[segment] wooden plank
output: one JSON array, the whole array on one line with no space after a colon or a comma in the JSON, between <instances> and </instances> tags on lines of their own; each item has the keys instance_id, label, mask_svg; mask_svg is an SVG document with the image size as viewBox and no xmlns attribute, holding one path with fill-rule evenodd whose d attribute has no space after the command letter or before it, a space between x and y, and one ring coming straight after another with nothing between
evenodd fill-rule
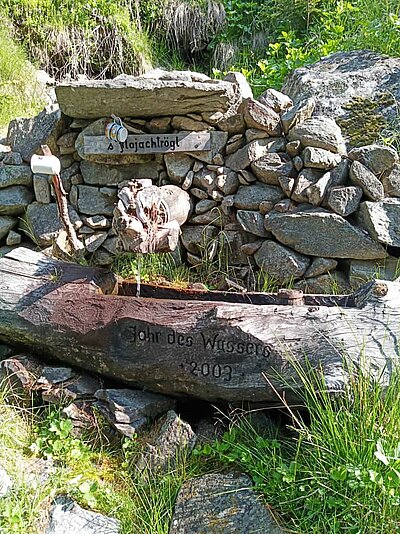
<instances>
[{"instance_id":1,"label":"wooden plank","mask_svg":"<svg viewBox=\"0 0 400 534\"><path fill-rule=\"evenodd\" d=\"M295 403L299 399L287 385L299 390L301 384L292 365L293 360L301 364L306 361L324 375L328 390L341 391L349 379L349 369L362 367L375 375L385 385L399 362L400 283L381 280L364 285L353 297L353 307L299 305L289 306L276 304L260 305L221 302L143 298L99 294L78 272L82 269L88 280L88 268L74 266L74 278L80 284L19 275L16 268L10 269L10 260L0 260L0 339L8 343L21 345L31 351L104 375L133 386L174 395L189 395L211 401L244 402L277 402L276 391ZM22 260L20 273L31 273L32 265L25 268ZM64 273L73 268L71 264L63 264Z\"/></svg>"},{"instance_id":2,"label":"wooden plank","mask_svg":"<svg viewBox=\"0 0 400 534\"><path fill-rule=\"evenodd\" d=\"M160 153L183 152L205 151L210 150L211 144L211 134L208 132L187 132L189 133L171 134L152 134L130 135L124 143L112 141L103 136L84 136L84 155L105 154L145 154Z\"/></svg>"}]
</instances>

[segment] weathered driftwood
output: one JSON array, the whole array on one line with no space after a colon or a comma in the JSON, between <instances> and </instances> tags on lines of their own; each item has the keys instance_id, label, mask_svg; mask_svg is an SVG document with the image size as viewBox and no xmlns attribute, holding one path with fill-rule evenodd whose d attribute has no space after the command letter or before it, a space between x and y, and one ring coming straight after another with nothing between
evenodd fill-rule
<instances>
[{"instance_id":1,"label":"weathered driftwood","mask_svg":"<svg viewBox=\"0 0 400 534\"><path fill-rule=\"evenodd\" d=\"M293 360L303 363L306 357L312 366L324 373L328 389L340 390L347 379L347 372L343 365L343 358L357 366L364 365L386 382L399 358L399 353L400 283L379 281L369 283L350 298L337 297L335 306L335 298L305 297L302 305L280 305L276 296L265 295L267 304L256 305L242 303L250 295L242 295L240 303L193 300L196 292L191 293L192 300L176 300L114 295L116 279L108 272L47 259L43 255L17 248L0 261L0 339L103 375L115 378L133 386L174 395L190 395L213 401L278 401L274 389L291 400L297 399L284 382L289 380L295 388L300 385L291 364Z\"/></svg>"},{"instance_id":2,"label":"weathered driftwood","mask_svg":"<svg viewBox=\"0 0 400 534\"><path fill-rule=\"evenodd\" d=\"M119 201L114 209L113 228L119 239L121 250L139 253L169 252L174 251L178 243L180 231L180 225L186 221L190 210L190 199L186 192L175 186L168 186L175 188L179 196L171 199L169 195L164 193L165 189L152 185L151 180L144 179L122 182L119 187L118 195ZM183 215L168 204L173 200L175 204L184 204Z\"/></svg>"}]
</instances>

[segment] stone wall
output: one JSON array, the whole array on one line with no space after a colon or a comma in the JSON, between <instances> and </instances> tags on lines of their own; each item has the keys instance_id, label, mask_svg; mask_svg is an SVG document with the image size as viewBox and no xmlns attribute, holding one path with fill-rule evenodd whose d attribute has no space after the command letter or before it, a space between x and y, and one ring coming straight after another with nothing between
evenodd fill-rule
<instances>
[{"instance_id":1,"label":"stone wall","mask_svg":"<svg viewBox=\"0 0 400 534\"><path fill-rule=\"evenodd\" d=\"M42 247L50 246L61 228L48 175L32 175L27 162L45 141L62 162L61 177L71 205L70 216L92 260L99 265L110 265L117 250L118 240L111 227L118 184L129 179L151 178L155 185L175 184L189 192L193 206L189 221L182 227L181 246L183 259L193 266L224 256L242 285L251 287L261 270L280 284L292 283L309 292L347 291L378 269L381 275L394 276L397 266L397 248L400 244L400 167L395 149L373 145L347 151L340 129L333 119L314 115L315 101L312 97L301 100L294 106L289 97L270 89L257 100L252 97L251 90L241 75L231 72L224 81L216 81L195 73L155 71L138 79L122 75L113 81L85 82L62 84L56 90L61 111L53 107L34 120L16 120L9 125L8 147L3 146L0 156L0 237L2 244L15 245L26 234ZM104 126L112 113L121 116L131 135L153 134L159 136L189 132L210 132L212 147L208 151L147 154L128 153L122 149L105 154L86 154L84 136L104 136Z\"/></svg>"}]
</instances>

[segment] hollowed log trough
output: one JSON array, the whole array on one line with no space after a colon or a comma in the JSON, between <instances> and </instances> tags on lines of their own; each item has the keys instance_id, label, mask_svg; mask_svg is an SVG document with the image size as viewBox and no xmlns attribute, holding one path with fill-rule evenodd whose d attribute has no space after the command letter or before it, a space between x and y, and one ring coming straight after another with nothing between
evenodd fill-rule
<instances>
[{"instance_id":1,"label":"hollowed log trough","mask_svg":"<svg viewBox=\"0 0 400 534\"><path fill-rule=\"evenodd\" d=\"M327 388L332 391L342 390L352 370L362 367L386 384L399 359L400 283L374 280L350 296L326 296L306 295L294 302L290 293L282 295L255 293L236 294L142 286L140 298L135 296L136 288L132 284L122 283L109 271L62 262L20 247L0 259L0 340L45 357L51 357L136 387L177 396L191 396L211 401L244 402L277 402L282 394L290 403L298 400L301 384L295 367L313 368L324 375Z\"/></svg>"}]
</instances>

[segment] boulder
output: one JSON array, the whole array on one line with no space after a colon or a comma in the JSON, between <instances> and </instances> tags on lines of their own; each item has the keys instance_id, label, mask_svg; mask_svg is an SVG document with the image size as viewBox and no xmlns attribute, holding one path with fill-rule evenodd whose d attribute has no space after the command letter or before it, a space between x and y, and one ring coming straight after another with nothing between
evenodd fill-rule
<instances>
[{"instance_id":1,"label":"boulder","mask_svg":"<svg viewBox=\"0 0 400 534\"><path fill-rule=\"evenodd\" d=\"M271 212L266 215L266 229L272 232L277 240L303 254L331 258L343 258L366 259L385 258L387 254L384 248L359 228L352 225L345 219L338 215L321 209L312 209L314 210L282 213Z\"/></svg>"},{"instance_id":2,"label":"boulder","mask_svg":"<svg viewBox=\"0 0 400 534\"><path fill-rule=\"evenodd\" d=\"M312 117L293 127L289 132L288 137L289 141L300 141L303 148L308 147L312 147L321 148L339 154L345 154L346 150L340 128L333 119L326 117Z\"/></svg>"},{"instance_id":3,"label":"boulder","mask_svg":"<svg viewBox=\"0 0 400 534\"><path fill-rule=\"evenodd\" d=\"M58 154L58 148L56 142L66 125L65 120L57 106L48 106L34 118L19 118L12 120L9 124L7 136L7 142L11 147L12 150L20 153L24 161L30 162L31 156L36 153L42 154L41 145L47 144L54 154Z\"/></svg>"},{"instance_id":4,"label":"boulder","mask_svg":"<svg viewBox=\"0 0 400 534\"><path fill-rule=\"evenodd\" d=\"M266 237L270 234L265 230L264 223L264 217L260 212L254 211L238 210L236 215L238 221L240 225L244 231L257 236L262 237Z\"/></svg>"},{"instance_id":5,"label":"boulder","mask_svg":"<svg viewBox=\"0 0 400 534\"><path fill-rule=\"evenodd\" d=\"M93 186L81 185L77 185L78 195L78 211L87 215L96 215L98 214L108 216L112 216L117 198L117 193L115 189L107 187L99 188Z\"/></svg>"},{"instance_id":6,"label":"boulder","mask_svg":"<svg viewBox=\"0 0 400 534\"><path fill-rule=\"evenodd\" d=\"M234 84L226 81L214 80L194 81L187 79L162 79L127 76L122 76L114 80L88 80L76 82L60 83L56 88L57 100L63 113L69 117L78 118L89 118L96 119L114 114L123 117L127 116L140 118L145 117L183 115L192 113L215 112L226 112L235 98Z\"/></svg>"},{"instance_id":7,"label":"boulder","mask_svg":"<svg viewBox=\"0 0 400 534\"><path fill-rule=\"evenodd\" d=\"M276 113L280 114L293 106L293 101L286 95L274 89L269 88L258 97L258 101L264 105L273 109Z\"/></svg>"},{"instance_id":8,"label":"boulder","mask_svg":"<svg viewBox=\"0 0 400 534\"><path fill-rule=\"evenodd\" d=\"M278 136L282 133L281 129L280 116L273 109L262 104L262 103L251 98L244 100L239 109L239 112L242 113L246 124L248 128L255 128L264 131L273 136Z\"/></svg>"},{"instance_id":9,"label":"boulder","mask_svg":"<svg viewBox=\"0 0 400 534\"><path fill-rule=\"evenodd\" d=\"M189 480L184 483L178 494L172 519L169 534L198 534L202 533L215 534L245 533L282 534L283 530L278 526L268 509L259 498L252 488L251 480L245 475L235 473L215 474L205 475Z\"/></svg>"},{"instance_id":10,"label":"boulder","mask_svg":"<svg viewBox=\"0 0 400 534\"><path fill-rule=\"evenodd\" d=\"M30 203L33 199L33 194L31 190L26 187L22 186L11 186L0 190L0 215L19 215L23 214L25 210Z\"/></svg>"},{"instance_id":11,"label":"boulder","mask_svg":"<svg viewBox=\"0 0 400 534\"><path fill-rule=\"evenodd\" d=\"M292 72L284 83L282 91L292 98L296 102L305 97L312 97L316 100L316 115L325 115L339 120L347 139L351 139L358 144L365 144L378 137L381 130L397 116L397 103L400 99L400 59L382 55L376 52L365 50L356 50L349 52L340 52L332 54L311 65L296 69ZM372 123L378 123L378 131L371 130Z\"/></svg>"},{"instance_id":12,"label":"boulder","mask_svg":"<svg viewBox=\"0 0 400 534\"><path fill-rule=\"evenodd\" d=\"M282 114L281 119L283 129L285 133L288 133L291 128L302 122L307 119L311 118L316 104L314 98L307 98L299 101L293 107Z\"/></svg>"},{"instance_id":13,"label":"boulder","mask_svg":"<svg viewBox=\"0 0 400 534\"><path fill-rule=\"evenodd\" d=\"M28 206L26 213L26 223L27 231L31 234L32 238L38 245L46 247L51 245L56 238L63 227L59 218L57 207L55 203L49 204L41 204L37 202L34 202ZM70 205L68 208L68 212L71 222L76 230L82 226L82 221L74 209Z\"/></svg>"},{"instance_id":14,"label":"boulder","mask_svg":"<svg viewBox=\"0 0 400 534\"><path fill-rule=\"evenodd\" d=\"M295 279L301 278L310 264L310 259L272 240L266 240L257 251L254 255L255 260L260 269L268 274L280 283L286 283Z\"/></svg>"},{"instance_id":15,"label":"boulder","mask_svg":"<svg viewBox=\"0 0 400 534\"><path fill-rule=\"evenodd\" d=\"M369 233L376 241L385 245L390 245L396 247L400 247L400 199L396 198L390 198L377 202L364 202L360 204L358 215L358 221ZM374 259L372 258L358 258L361 259Z\"/></svg>"},{"instance_id":16,"label":"boulder","mask_svg":"<svg viewBox=\"0 0 400 534\"><path fill-rule=\"evenodd\" d=\"M261 182L273 185L279 185L279 176L283 175L288 176L293 175L294 171L293 163L288 155L284 153L269 153L257 159L250 165L253 172Z\"/></svg>"},{"instance_id":17,"label":"boulder","mask_svg":"<svg viewBox=\"0 0 400 534\"><path fill-rule=\"evenodd\" d=\"M84 183L88 185L109 186L118 184L125 180L149 178L154 179L158 179L158 164L154 161L149 162L123 165L106 165L83 160L80 163L80 170Z\"/></svg>"},{"instance_id":18,"label":"boulder","mask_svg":"<svg viewBox=\"0 0 400 534\"><path fill-rule=\"evenodd\" d=\"M32 186L32 173L30 167L26 165L5 165L0 167L0 189L7 187L12 186L20 185L29 187Z\"/></svg>"},{"instance_id":19,"label":"boulder","mask_svg":"<svg viewBox=\"0 0 400 534\"><path fill-rule=\"evenodd\" d=\"M346 187L337 186L330 189L328 195L326 202L327 206L333 211L341 216L346 217L353 213L357 210L363 194L363 190L359 187L350 186Z\"/></svg>"},{"instance_id":20,"label":"boulder","mask_svg":"<svg viewBox=\"0 0 400 534\"><path fill-rule=\"evenodd\" d=\"M117 519L109 518L100 514L82 508L68 497L62 496L56 499L50 513L50 517L48 525L44 534L69 534L73 532L81 534L120 534L121 530L120 523Z\"/></svg>"},{"instance_id":21,"label":"boulder","mask_svg":"<svg viewBox=\"0 0 400 534\"><path fill-rule=\"evenodd\" d=\"M349 152L348 156L351 160L360 162L368 168L372 172L377 175L390 171L393 167L395 163L398 163L399 157L396 150L390 147L373 144L373 145L364 146L359 148L354 148Z\"/></svg>"},{"instance_id":22,"label":"boulder","mask_svg":"<svg viewBox=\"0 0 400 534\"><path fill-rule=\"evenodd\" d=\"M226 166L233 170L238 171L245 169L250 166L251 163L263 156L267 154L269 150L270 142L268 139L258 139L253 141L226 158Z\"/></svg>"},{"instance_id":23,"label":"boulder","mask_svg":"<svg viewBox=\"0 0 400 534\"><path fill-rule=\"evenodd\" d=\"M381 181L386 195L394 197L400 197L400 164L396 163L391 170L383 173L381 177Z\"/></svg>"},{"instance_id":24,"label":"boulder","mask_svg":"<svg viewBox=\"0 0 400 534\"><path fill-rule=\"evenodd\" d=\"M213 240L217 237L218 231L216 227L208 225L207 226L201 225L185 225L182 229L181 241L186 249L193 254L200 256L204 255Z\"/></svg>"},{"instance_id":25,"label":"boulder","mask_svg":"<svg viewBox=\"0 0 400 534\"><path fill-rule=\"evenodd\" d=\"M18 224L18 220L14 218L7 216L0 216L0 239L3 239L9 232L12 228Z\"/></svg>"},{"instance_id":26,"label":"boulder","mask_svg":"<svg viewBox=\"0 0 400 534\"><path fill-rule=\"evenodd\" d=\"M348 169L349 165L347 160L342 160L338 166L324 174L318 181L310 185L307 191L307 198L310 203L317 206L322 203L328 191L331 187L341 185L345 183L348 177Z\"/></svg>"},{"instance_id":27,"label":"boulder","mask_svg":"<svg viewBox=\"0 0 400 534\"><path fill-rule=\"evenodd\" d=\"M301 155L305 167L315 168L317 169L328 170L333 168L339 164L341 160L341 156L330 151L321 148L311 147L306 147L303 151Z\"/></svg>"},{"instance_id":28,"label":"boulder","mask_svg":"<svg viewBox=\"0 0 400 534\"><path fill-rule=\"evenodd\" d=\"M254 185L244 186L240 186L237 193L234 196L234 206L239 209L248 210L258 210L260 203L264 201L268 201L274 203L279 202L284 196L282 189L278 187L260 183L255 183Z\"/></svg>"},{"instance_id":29,"label":"boulder","mask_svg":"<svg viewBox=\"0 0 400 534\"><path fill-rule=\"evenodd\" d=\"M374 201L378 201L383 199L385 194L383 185L369 169L358 161L354 161L350 168L350 178L352 182L356 185L361 187L366 197Z\"/></svg>"},{"instance_id":30,"label":"boulder","mask_svg":"<svg viewBox=\"0 0 400 534\"><path fill-rule=\"evenodd\" d=\"M320 258L322 257L313 259L311 264L306 271L304 275L305 278L317 277L318 276L326 273L337 268L338 263L336 260L329 258Z\"/></svg>"}]
</instances>

